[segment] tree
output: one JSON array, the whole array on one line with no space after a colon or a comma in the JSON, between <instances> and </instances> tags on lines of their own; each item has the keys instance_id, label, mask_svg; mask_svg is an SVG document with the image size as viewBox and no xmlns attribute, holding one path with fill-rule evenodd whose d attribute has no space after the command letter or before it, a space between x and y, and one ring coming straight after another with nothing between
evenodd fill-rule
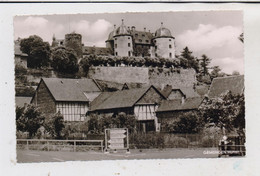
<instances>
[{"instance_id":1,"label":"tree","mask_svg":"<svg viewBox=\"0 0 260 176\"><path fill-rule=\"evenodd\" d=\"M79 66L77 60L76 54L74 50L69 48L63 47L57 47L52 50L52 66L54 69L55 70L62 73L74 74L79 71Z\"/></svg>"},{"instance_id":2,"label":"tree","mask_svg":"<svg viewBox=\"0 0 260 176\"><path fill-rule=\"evenodd\" d=\"M50 62L50 46L48 42L44 42L41 37L40 37L36 35L31 35L33 36L29 36L29 38L22 39L20 44L21 48L21 51L27 54L28 54L28 67L33 68L42 68L40 67L48 66Z\"/></svg>"},{"instance_id":3,"label":"tree","mask_svg":"<svg viewBox=\"0 0 260 176\"><path fill-rule=\"evenodd\" d=\"M210 74L211 78L212 79L213 79L217 77L219 77L221 69L220 70L219 66L214 66L212 71L211 72L211 76Z\"/></svg>"},{"instance_id":4,"label":"tree","mask_svg":"<svg viewBox=\"0 0 260 176\"><path fill-rule=\"evenodd\" d=\"M240 75L239 71L234 71L233 70L232 75Z\"/></svg>"},{"instance_id":5,"label":"tree","mask_svg":"<svg viewBox=\"0 0 260 176\"><path fill-rule=\"evenodd\" d=\"M199 70L199 62L197 58L195 58L192 54L192 50L191 52L187 46L186 46L181 53L180 57L181 65L184 68L191 68L195 69L195 70L198 74Z\"/></svg>"},{"instance_id":6,"label":"tree","mask_svg":"<svg viewBox=\"0 0 260 176\"><path fill-rule=\"evenodd\" d=\"M206 101L204 101L200 107L200 110L205 122L206 123L211 124L222 129L226 129L228 131L236 131L240 133L242 133L245 128L245 112L244 99L244 95L234 95L229 91L228 91L224 93L219 97L215 98L211 98Z\"/></svg>"},{"instance_id":7,"label":"tree","mask_svg":"<svg viewBox=\"0 0 260 176\"><path fill-rule=\"evenodd\" d=\"M208 69L208 65L210 64L210 60L212 59L208 58L204 53L202 56L200 65L202 70L201 71L202 75L204 75L204 76L209 74Z\"/></svg>"},{"instance_id":8,"label":"tree","mask_svg":"<svg viewBox=\"0 0 260 176\"><path fill-rule=\"evenodd\" d=\"M43 117L41 112L33 105L29 105L23 110L25 111L21 112L21 109L17 109L16 113L16 118L17 130L19 130L25 132L29 132L29 137L33 137L36 133L38 129L42 126L44 121L44 117Z\"/></svg>"},{"instance_id":9,"label":"tree","mask_svg":"<svg viewBox=\"0 0 260 176\"><path fill-rule=\"evenodd\" d=\"M51 116L45 119L44 126L45 130L54 138L59 139L61 139L61 133L64 127L65 127L64 124L63 116L62 116L59 111L58 113L54 114Z\"/></svg>"},{"instance_id":10,"label":"tree","mask_svg":"<svg viewBox=\"0 0 260 176\"><path fill-rule=\"evenodd\" d=\"M173 131L176 133L195 133L199 132L203 125L202 120L198 115L197 112L185 112L187 113L183 113L179 118L173 125Z\"/></svg>"}]
</instances>

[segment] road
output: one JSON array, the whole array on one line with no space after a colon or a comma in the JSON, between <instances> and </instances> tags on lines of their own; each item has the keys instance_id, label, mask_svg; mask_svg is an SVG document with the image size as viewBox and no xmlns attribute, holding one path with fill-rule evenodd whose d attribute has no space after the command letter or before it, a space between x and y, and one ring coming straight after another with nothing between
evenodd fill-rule
<instances>
[{"instance_id":1,"label":"road","mask_svg":"<svg viewBox=\"0 0 260 176\"><path fill-rule=\"evenodd\" d=\"M113 160L118 160L141 159L165 159L188 158L217 158L218 156L216 148L205 148L189 149L185 148L179 149L173 148L171 149L161 149L163 150L155 149L146 149L140 150L136 149L130 150L130 154L127 154L125 150L121 150L116 153L111 152L106 154L99 151L78 152L56 151L47 151L25 150L17 150L17 163L46 162L53 162L76 161L82 161Z\"/></svg>"}]
</instances>

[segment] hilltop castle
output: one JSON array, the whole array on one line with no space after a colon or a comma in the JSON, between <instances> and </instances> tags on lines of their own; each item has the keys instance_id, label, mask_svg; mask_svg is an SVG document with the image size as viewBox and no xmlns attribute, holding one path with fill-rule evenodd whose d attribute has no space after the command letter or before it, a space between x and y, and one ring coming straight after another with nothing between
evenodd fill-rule
<instances>
[{"instance_id":1,"label":"hilltop castle","mask_svg":"<svg viewBox=\"0 0 260 176\"><path fill-rule=\"evenodd\" d=\"M107 40L106 41L106 47L85 46L82 43L82 38L81 34L78 34L74 32L69 34L65 34L65 40L63 39L59 40L54 37L53 36L52 47L60 46L64 46L69 47L74 49L79 57L90 54L103 55L125 56L158 57L170 58L175 59L175 39L172 35L170 30L164 27L162 22L160 28L156 30L154 34L149 31L146 31L145 27L143 31L137 31L133 25L131 29L124 24L124 19L121 24L118 28L114 24L114 30L110 32Z\"/></svg>"}]
</instances>

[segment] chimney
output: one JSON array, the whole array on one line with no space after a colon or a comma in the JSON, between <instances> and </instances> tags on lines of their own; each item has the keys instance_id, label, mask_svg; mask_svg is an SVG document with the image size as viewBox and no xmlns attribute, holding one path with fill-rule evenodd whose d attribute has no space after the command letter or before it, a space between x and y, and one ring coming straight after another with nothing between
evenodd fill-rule
<instances>
[{"instance_id":1,"label":"chimney","mask_svg":"<svg viewBox=\"0 0 260 176\"><path fill-rule=\"evenodd\" d=\"M144 32L146 32L146 27L144 27Z\"/></svg>"},{"instance_id":2,"label":"chimney","mask_svg":"<svg viewBox=\"0 0 260 176\"><path fill-rule=\"evenodd\" d=\"M133 31L135 31L135 26L132 26L131 29Z\"/></svg>"}]
</instances>

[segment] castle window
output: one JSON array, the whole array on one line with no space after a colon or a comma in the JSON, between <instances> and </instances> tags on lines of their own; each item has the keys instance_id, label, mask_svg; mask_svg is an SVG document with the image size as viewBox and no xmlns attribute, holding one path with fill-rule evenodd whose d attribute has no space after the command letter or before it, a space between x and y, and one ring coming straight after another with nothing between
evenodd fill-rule
<instances>
[{"instance_id":1,"label":"castle window","mask_svg":"<svg viewBox=\"0 0 260 176\"><path fill-rule=\"evenodd\" d=\"M156 43L156 40L154 40L154 43Z\"/></svg>"},{"instance_id":2,"label":"castle window","mask_svg":"<svg viewBox=\"0 0 260 176\"><path fill-rule=\"evenodd\" d=\"M143 35L142 33L142 37L145 37L144 33Z\"/></svg>"},{"instance_id":3,"label":"castle window","mask_svg":"<svg viewBox=\"0 0 260 176\"><path fill-rule=\"evenodd\" d=\"M172 45L170 43L169 48L172 48Z\"/></svg>"},{"instance_id":4,"label":"castle window","mask_svg":"<svg viewBox=\"0 0 260 176\"><path fill-rule=\"evenodd\" d=\"M127 38L130 40L130 37Z\"/></svg>"},{"instance_id":5,"label":"castle window","mask_svg":"<svg viewBox=\"0 0 260 176\"><path fill-rule=\"evenodd\" d=\"M172 58L172 53L169 53L169 57Z\"/></svg>"},{"instance_id":6,"label":"castle window","mask_svg":"<svg viewBox=\"0 0 260 176\"><path fill-rule=\"evenodd\" d=\"M117 38L114 39L117 40Z\"/></svg>"},{"instance_id":7,"label":"castle window","mask_svg":"<svg viewBox=\"0 0 260 176\"><path fill-rule=\"evenodd\" d=\"M129 48L131 46L129 42L128 45Z\"/></svg>"},{"instance_id":8,"label":"castle window","mask_svg":"<svg viewBox=\"0 0 260 176\"><path fill-rule=\"evenodd\" d=\"M146 44L147 43L150 41L146 40Z\"/></svg>"},{"instance_id":9,"label":"castle window","mask_svg":"<svg viewBox=\"0 0 260 176\"><path fill-rule=\"evenodd\" d=\"M155 53L155 57L157 57L157 53Z\"/></svg>"},{"instance_id":10,"label":"castle window","mask_svg":"<svg viewBox=\"0 0 260 176\"><path fill-rule=\"evenodd\" d=\"M115 48L117 48L117 44L115 44Z\"/></svg>"},{"instance_id":11,"label":"castle window","mask_svg":"<svg viewBox=\"0 0 260 176\"><path fill-rule=\"evenodd\" d=\"M157 46L155 46L155 51L157 48Z\"/></svg>"},{"instance_id":12,"label":"castle window","mask_svg":"<svg viewBox=\"0 0 260 176\"><path fill-rule=\"evenodd\" d=\"M116 51L115 55L117 56L118 54Z\"/></svg>"},{"instance_id":13,"label":"castle window","mask_svg":"<svg viewBox=\"0 0 260 176\"><path fill-rule=\"evenodd\" d=\"M171 41L171 39L168 40Z\"/></svg>"},{"instance_id":14,"label":"castle window","mask_svg":"<svg viewBox=\"0 0 260 176\"><path fill-rule=\"evenodd\" d=\"M128 52L128 56L131 56L131 52L129 50Z\"/></svg>"},{"instance_id":15,"label":"castle window","mask_svg":"<svg viewBox=\"0 0 260 176\"><path fill-rule=\"evenodd\" d=\"M139 38L139 42L142 42L141 38L140 40Z\"/></svg>"}]
</instances>

